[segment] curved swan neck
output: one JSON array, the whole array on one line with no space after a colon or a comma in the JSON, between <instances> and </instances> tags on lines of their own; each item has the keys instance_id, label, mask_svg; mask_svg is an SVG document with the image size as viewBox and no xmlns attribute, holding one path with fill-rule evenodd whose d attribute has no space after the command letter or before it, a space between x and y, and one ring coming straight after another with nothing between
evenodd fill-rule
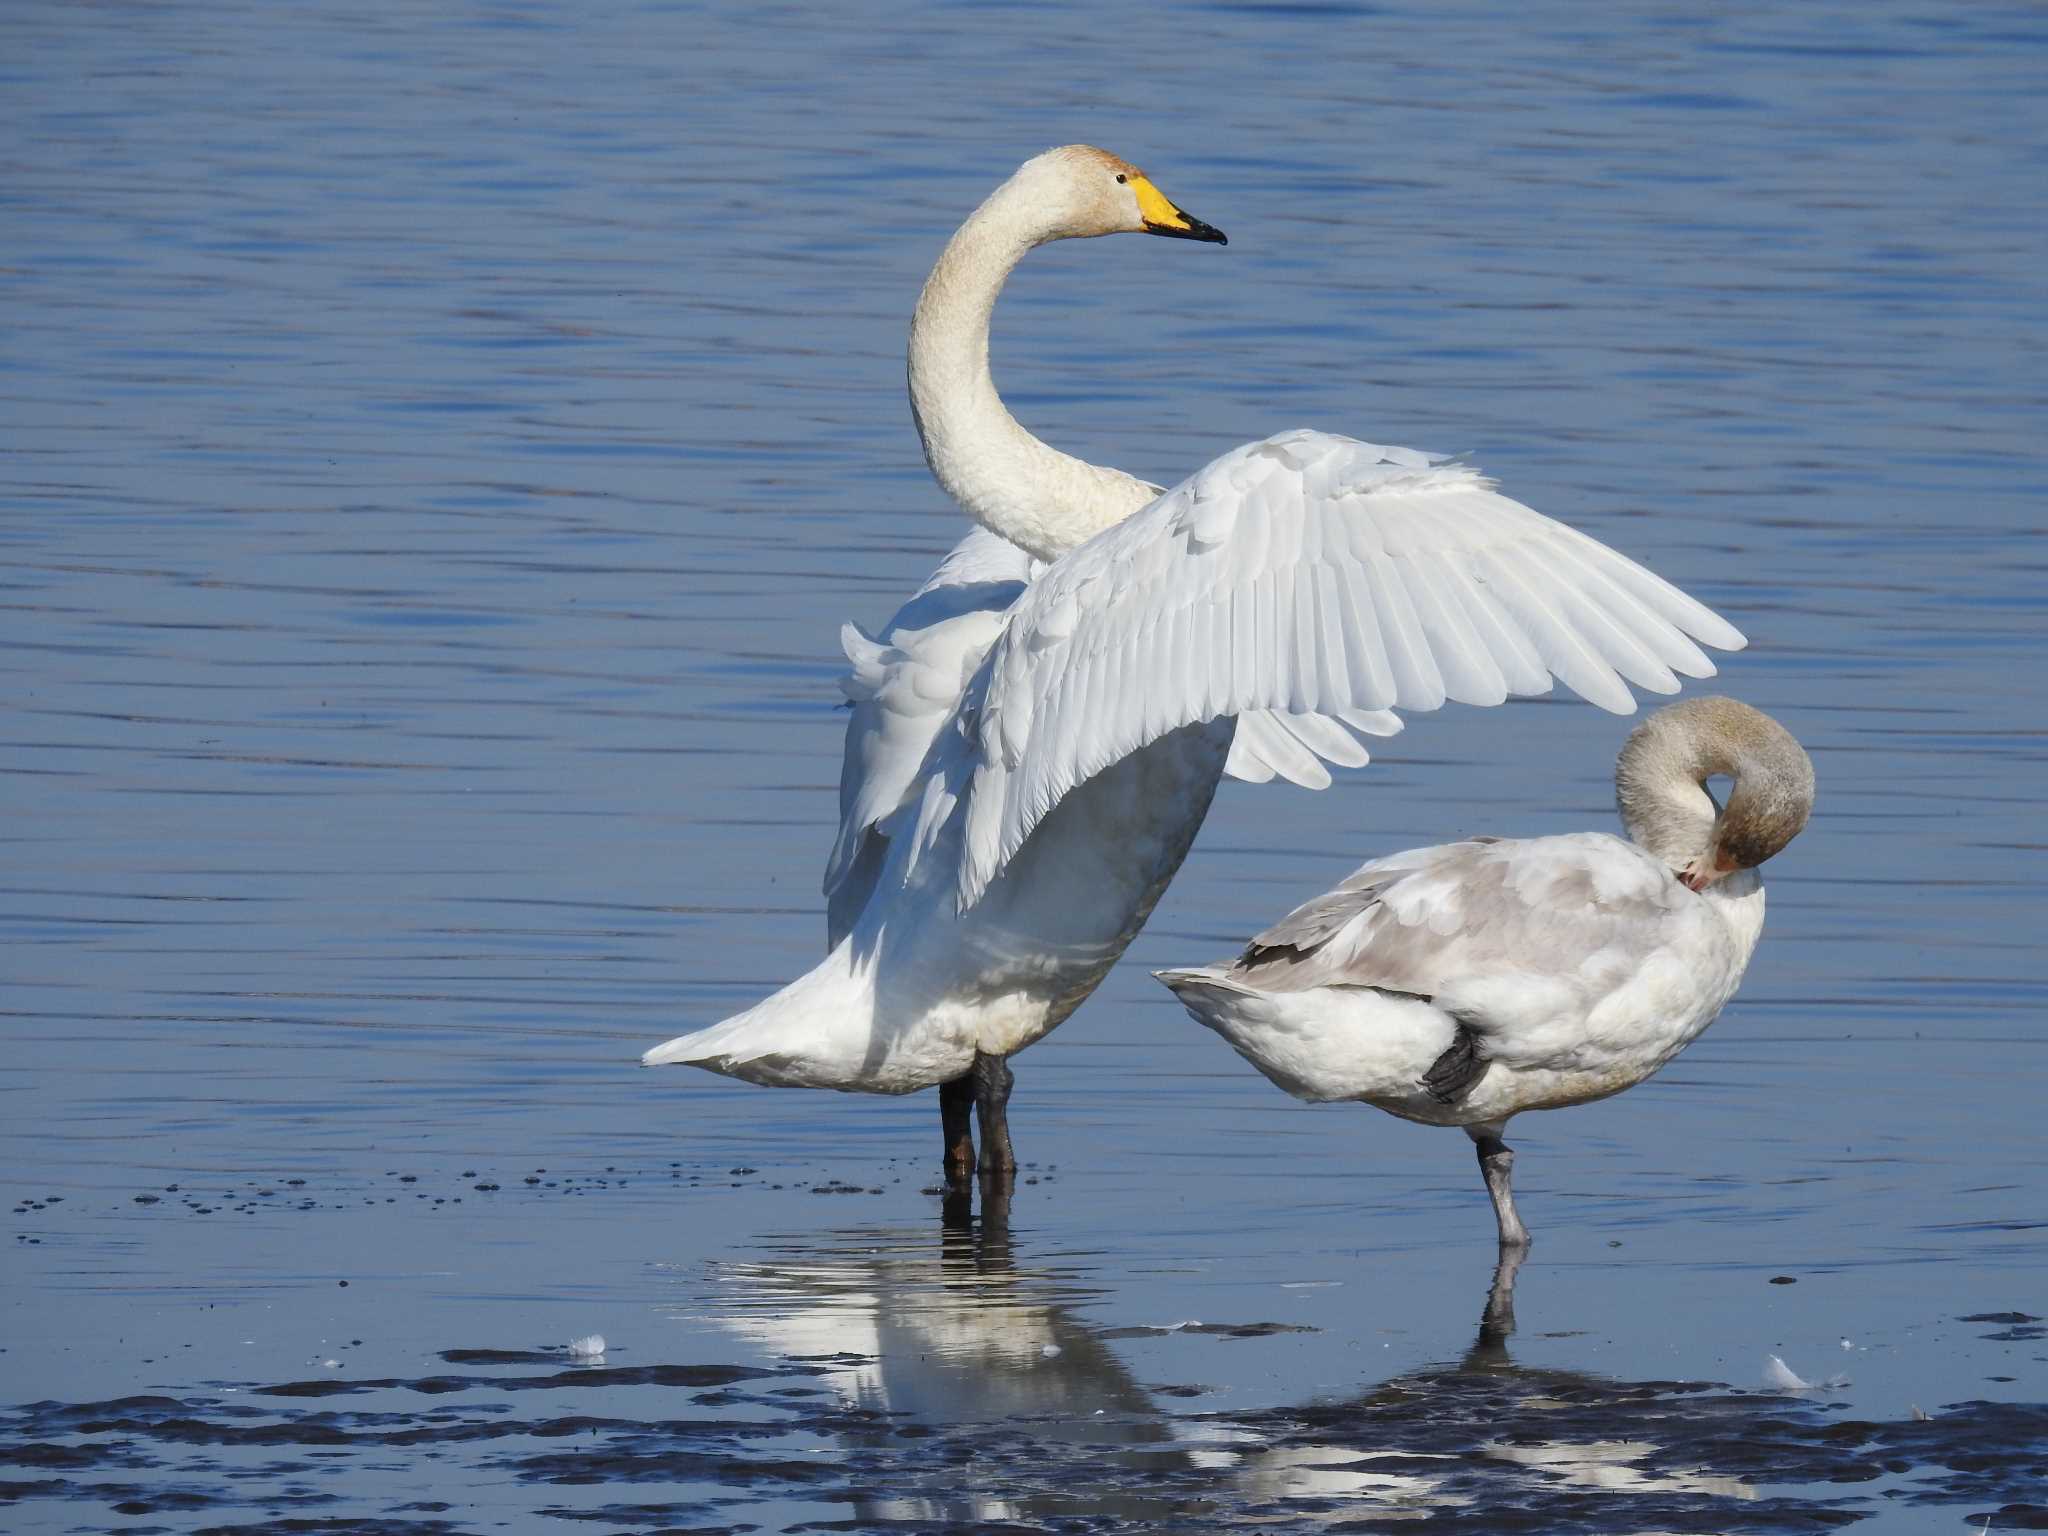
<instances>
[{"instance_id":1,"label":"curved swan neck","mask_svg":"<svg viewBox=\"0 0 2048 1536\"><path fill-rule=\"evenodd\" d=\"M1042 560L1051 561L1150 502L1158 492L1132 476L1060 453L1032 435L1010 415L997 392L989 364L989 334L994 305L1009 274L1028 249L1065 234L1046 217L1021 174L997 189L952 237L924 285L911 326L907 373L913 413L929 467L947 493L978 523Z\"/></svg>"},{"instance_id":2,"label":"curved swan neck","mask_svg":"<svg viewBox=\"0 0 2048 1536\"><path fill-rule=\"evenodd\" d=\"M1629 837L1700 889L1738 869L1752 869L1782 849L1804 826L1813 804L1814 778L1810 759L1791 733L1759 711L1732 699L1705 696L1659 710L1632 733L1622 750L1616 769L1617 808ZM1727 807L1718 806L1704 784L1717 774L1734 779Z\"/></svg>"}]
</instances>

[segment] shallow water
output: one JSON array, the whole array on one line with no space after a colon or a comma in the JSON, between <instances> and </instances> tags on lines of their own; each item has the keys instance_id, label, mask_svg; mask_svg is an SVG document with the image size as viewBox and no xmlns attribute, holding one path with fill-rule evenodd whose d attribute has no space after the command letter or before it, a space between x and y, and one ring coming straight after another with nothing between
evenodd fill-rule
<instances>
[{"instance_id":1,"label":"shallow water","mask_svg":"<svg viewBox=\"0 0 2048 1536\"><path fill-rule=\"evenodd\" d=\"M2043 619L2044 25L2036 9L1813 6L1619 17L1572 8L1302 6L845 8L828 17L719 6L93 10L31 3L3 17L0 668L4 668L0 1145L14 1196L0 1289L0 1496L15 1530L1279 1529L2006 1531L2048 1524L2042 911ZM1017 1063L1021 1182L1008 1209L966 1219L936 1195L933 1104L763 1090L631 1065L640 1048L758 997L816 957L839 752L837 624L883 619L961 531L921 464L900 390L907 309L945 233L1025 153L1076 138L1126 153L1232 242L1080 241L1033 254L998 312L997 369L1020 416L1060 446L1168 482L1243 439L1301 423L1474 456L1514 494L1644 559L1746 628L1720 685L1783 718L1814 752L1822 793L1814 824L1773 867L1770 929L1740 998L1664 1076L1616 1100L1514 1127L1535 1253L1492 1308L1492 1226L1464 1138L1283 1099L1183 1016L1146 970L1209 957L1374 852L1464 834L1606 826L1619 721L1565 700L1426 716L1325 794L1230 785L1144 936L1080 1015ZM1813 1382L1813 1393L1766 1387L1770 1355ZM592 1331L611 1345L600 1365L561 1350Z\"/></svg>"}]
</instances>

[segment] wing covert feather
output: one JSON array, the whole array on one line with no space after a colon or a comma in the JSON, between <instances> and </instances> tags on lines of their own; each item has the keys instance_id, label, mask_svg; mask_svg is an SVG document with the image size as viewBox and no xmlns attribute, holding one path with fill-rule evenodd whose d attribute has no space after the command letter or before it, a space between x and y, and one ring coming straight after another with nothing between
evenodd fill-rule
<instances>
[{"instance_id":1,"label":"wing covert feather","mask_svg":"<svg viewBox=\"0 0 2048 1536\"><path fill-rule=\"evenodd\" d=\"M1369 987L1430 998L1451 1012L1496 988L1588 983L1588 965L1626 973L1670 942L1674 926L1683 923L1688 894L1650 854L1609 834L1580 833L1533 839L1481 839L1397 853L1367 864L1334 889L1309 900L1251 941L1230 972L1266 992L1292 992L1321 987Z\"/></svg>"}]
</instances>

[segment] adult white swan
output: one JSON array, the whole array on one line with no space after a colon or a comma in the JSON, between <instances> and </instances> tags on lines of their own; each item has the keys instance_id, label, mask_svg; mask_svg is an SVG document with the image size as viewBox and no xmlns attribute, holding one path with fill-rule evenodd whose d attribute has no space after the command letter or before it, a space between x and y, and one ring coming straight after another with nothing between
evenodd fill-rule
<instances>
[{"instance_id":1,"label":"adult white swan","mask_svg":"<svg viewBox=\"0 0 2048 1536\"><path fill-rule=\"evenodd\" d=\"M1514 1113L1590 1102L1643 1082L1699 1035L1733 996L1761 934L1765 900L1757 867L1784 848L1807 823L1815 781L1809 756L1778 721L1732 698L1706 697L1662 708L1629 735L1616 764L1617 803L1628 841L1600 832L1505 840L1487 836L1376 859L1255 938L1232 965L1157 972L1193 1014L1284 1090L1309 1101L1361 1100L1414 1122L1464 1128L1476 1145L1504 1251L1530 1241L1513 1203L1505 1124ZM1717 774L1734 779L1725 809L1705 789Z\"/></svg>"},{"instance_id":2,"label":"adult white swan","mask_svg":"<svg viewBox=\"0 0 2048 1536\"><path fill-rule=\"evenodd\" d=\"M932 472L986 532L963 543L879 643L848 636L856 717L849 731L842 832L831 863L832 949L820 966L746 1012L646 1052L645 1064L688 1063L758 1083L898 1094L940 1084L949 1175L974 1167L969 1108L981 1115L983 1171L1014 1168L1004 1112L1011 1076L1004 1061L1068 1017L1131 942L1186 853L1225 769L1327 783L1315 756L1356 766L1366 755L1344 725L1382 735L1399 727L1389 712L1547 692L1553 678L1617 713L1634 708L1627 683L1664 693L1715 670L1693 640L1736 650L1742 635L1696 602L1606 547L1499 495L1473 467L1312 431L1292 431L1228 452L1169 492L1057 452L1027 433L1002 405L988 367L989 318L1005 278L1026 250L1053 239L1133 231L1220 242L1222 235L1177 209L1132 165L1098 149L1071 145L1028 160L954 235L925 284L911 329L908 383Z\"/></svg>"}]
</instances>

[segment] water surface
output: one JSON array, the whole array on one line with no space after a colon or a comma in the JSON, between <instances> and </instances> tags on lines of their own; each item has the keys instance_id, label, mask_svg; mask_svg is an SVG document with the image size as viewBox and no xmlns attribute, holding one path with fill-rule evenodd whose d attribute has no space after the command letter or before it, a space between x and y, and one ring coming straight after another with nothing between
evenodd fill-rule
<instances>
[{"instance_id":1,"label":"water surface","mask_svg":"<svg viewBox=\"0 0 2048 1536\"><path fill-rule=\"evenodd\" d=\"M10 7L0 237L0 679L4 679L0 1145L13 1184L0 1344L0 1493L18 1530L1244 1529L2005 1530L2048 1522L2041 913L2043 222L2045 25L2033 8L1815 5L1622 15L1551 6L748 7ZM1021 1182L1006 1213L945 1209L932 1102L781 1093L631 1065L641 1048L759 997L817 956L839 754L837 625L882 620L962 530L920 461L901 392L904 324L922 274L955 223L1025 154L1072 139L1124 153L1232 242L1077 241L1033 254L998 311L996 368L1020 417L1055 444L1167 483L1244 439L1302 423L1474 457L1513 494L1626 550L1727 613L1753 640L1718 684L1785 720L1816 757L1820 810L1772 872L1771 924L1741 997L1672 1069L1623 1098L1514 1127L1534 1250L1503 1313L1484 1198L1464 1139L1283 1098L1183 1016L1146 970L1210 957L1373 853L1454 836L1608 826L1618 721L1565 699L1425 717L1326 793L1230 785L1147 931L1080 1015L1017 1063ZM1769 1355L1815 1383L1805 1394L1765 1386ZM602 1365L561 1349L599 1331Z\"/></svg>"}]
</instances>

